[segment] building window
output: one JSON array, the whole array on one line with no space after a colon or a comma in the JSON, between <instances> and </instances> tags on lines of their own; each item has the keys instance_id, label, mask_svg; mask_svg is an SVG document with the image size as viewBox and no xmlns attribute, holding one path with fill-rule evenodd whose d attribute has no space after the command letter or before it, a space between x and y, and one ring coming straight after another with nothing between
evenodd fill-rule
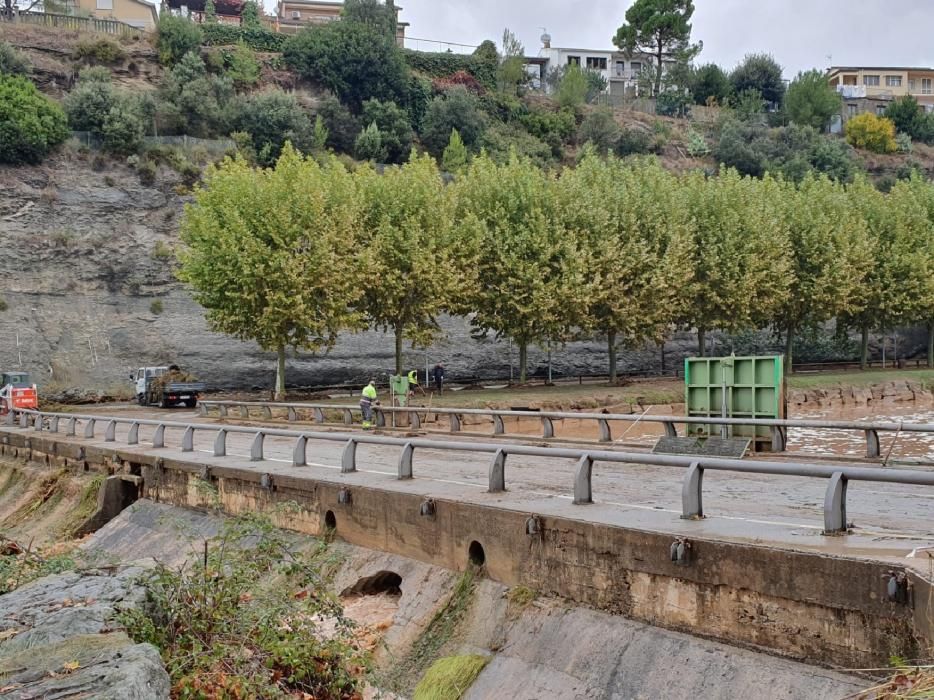
<instances>
[{"instance_id":1,"label":"building window","mask_svg":"<svg viewBox=\"0 0 934 700\"><path fill-rule=\"evenodd\" d=\"M847 104L847 116L850 117L856 116L858 113L858 104Z\"/></svg>"},{"instance_id":2,"label":"building window","mask_svg":"<svg viewBox=\"0 0 934 700\"><path fill-rule=\"evenodd\" d=\"M607 59L600 57L586 57L586 68L593 70L607 70Z\"/></svg>"},{"instance_id":3,"label":"building window","mask_svg":"<svg viewBox=\"0 0 934 700\"><path fill-rule=\"evenodd\" d=\"M884 105L877 105L876 108L876 112L877 116L885 116L886 110L886 106Z\"/></svg>"},{"instance_id":4,"label":"building window","mask_svg":"<svg viewBox=\"0 0 934 700\"><path fill-rule=\"evenodd\" d=\"M568 62L567 60L568 65L575 65L580 66L581 61L580 60L580 56L568 56Z\"/></svg>"},{"instance_id":5,"label":"building window","mask_svg":"<svg viewBox=\"0 0 934 700\"><path fill-rule=\"evenodd\" d=\"M634 61L630 63L630 70L633 75L637 75L641 72L643 67L641 62Z\"/></svg>"},{"instance_id":6,"label":"building window","mask_svg":"<svg viewBox=\"0 0 934 700\"><path fill-rule=\"evenodd\" d=\"M923 95L929 95L934 94L934 91L932 91L932 79L928 78L929 79L921 79L921 91Z\"/></svg>"},{"instance_id":7,"label":"building window","mask_svg":"<svg viewBox=\"0 0 934 700\"><path fill-rule=\"evenodd\" d=\"M113 10L113 0L96 0L96 9L101 10Z\"/></svg>"},{"instance_id":8,"label":"building window","mask_svg":"<svg viewBox=\"0 0 934 700\"><path fill-rule=\"evenodd\" d=\"M902 87L902 77L898 76L888 75L886 78L886 87Z\"/></svg>"},{"instance_id":9,"label":"building window","mask_svg":"<svg viewBox=\"0 0 934 700\"><path fill-rule=\"evenodd\" d=\"M916 91L916 80L914 79L909 79L908 82L908 90L911 94L912 93Z\"/></svg>"},{"instance_id":10,"label":"building window","mask_svg":"<svg viewBox=\"0 0 934 700\"><path fill-rule=\"evenodd\" d=\"M616 61L616 77L623 77L625 74L625 61Z\"/></svg>"},{"instance_id":11,"label":"building window","mask_svg":"<svg viewBox=\"0 0 934 700\"><path fill-rule=\"evenodd\" d=\"M291 18L295 20L297 20L301 18L301 12L296 10L292 10L294 11L291 11Z\"/></svg>"},{"instance_id":12,"label":"building window","mask_svg":"<svg viewBox=\"0 0 934 700\"><path fill-rule=\"evenodd\" d=\"M880 86L880 75L863 75L863 86Z\"/></svg>"}]
</instances>

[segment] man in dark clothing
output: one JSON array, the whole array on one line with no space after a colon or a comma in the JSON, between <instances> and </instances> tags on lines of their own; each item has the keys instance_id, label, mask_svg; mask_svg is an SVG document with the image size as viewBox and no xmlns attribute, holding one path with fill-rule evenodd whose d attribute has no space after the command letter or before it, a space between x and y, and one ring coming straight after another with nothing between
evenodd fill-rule
<instances>
[{"instance_id":1,"label":"man in dark clothing","mask_svg":"<svg viewBox=\"0 0 934 700\"><path fill-rule=\"evenodd\" d=\"M443 383L445 375L444 367L443 363L438 363L433 370L433 378L436 388L439 393L442 393Z\"/></svg>"}]
</instances>

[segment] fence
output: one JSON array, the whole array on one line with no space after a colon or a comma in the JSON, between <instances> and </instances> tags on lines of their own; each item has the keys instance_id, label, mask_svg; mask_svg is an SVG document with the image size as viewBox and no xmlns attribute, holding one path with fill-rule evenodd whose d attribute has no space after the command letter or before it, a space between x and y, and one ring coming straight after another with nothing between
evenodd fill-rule
<instances>
[{"instance_id":1,"label":"fence","mask_svg":"<svg viewBox=\"0 0 934 700\"><path fill-rule=\"evenodd\" d=\"M20 409L15 409L6 415L6 425L43 432L59 433L61 421L66 420L65 433L66 437L77 437L80 423L84 439L94 439L97 423L105 423L104 442L116 442L117 425L127 426L126 445L140 445L139 429L142 425L155 427L151 443L153 449L166 448L166 431L183 431L179 446L182 452L194 452L195 431L215 434L213 456L227 457L227 436L232 433L252 436L250 461L257 462L264 460L264 444L267 437L293 439L292 466L301 467L307 465L307 445L309 441L342 442L341 473L357 472L356 448L359 443L400 449L396 478L402 480L414 478L413 463L415 450L431 450L493 455L488 474L488 490L493 493L506 491L506 459L512 455L576 460L573 484L573 504L578 505L593 503L592 477L594 462L603 462L681 468L686 470L682 485L682 519L695 520L705 517L702 502L703 473L708 470L713 471L829 479L824 504L824 534L847 534L846 501L847 483L853 481L934 486L934 473L911 470L873 468L838 465L816 465L676 456L560 448L547 448L512 444L468 443L327 432L323 433L250 427L224 426L86 415L52 413Z\"/></svg>"},{"instance_id":2,"label":"fence","mask_svg":"<svg viewBox=\"0 0 934 700\"><path fill-rule=\"evenodd\" d=\"M807 428L864 432L867 459L881 457L880 432L909 433L934 433L934 424L904 423L867 423L849 421L728 418L674 416L651 416L638 414L616 414L475 409L406 407L375 407L377 427L386 427L386 415L401 414L407 416L413 429L422 427L423 415L432 414L449 416L451 433L462 432L464 415L481 416L492 419L494 436L506 436L504 417L538 418L542 425L542 437L546 439L555 437L554 421L571 419L597 422L601 443L613 442L612 422L663 424L666 436L677 437L677 425L695 425L706 426L710 434L712 426L761 426L770 428L772 439L772 450L778 452L787 449L787 428ZM201 401L201 415L208 415L211 409L217 408L219 417L227 417L231 408L239 410L241 419L250 419L250 408L260 410L263 418L272 419L274 409L284 410L288 421L293 422L299 420L299 411L310 412L314 423L326 424L326 411L341 411L344 425L354 425L354 414L362 410L357 406L304 403L281 403L222 401Z\"/></svg>"},{"instance_id":3,"label":"fence","mask_svg":"<svg viewBox=\"0 0 934 700\"><path fill-rule=\"evenodd\" d=\"M181 147L186 150L198 147L203 148L210 153L216 155L221 155L237 146L231 139L205 139L192 137L185 135L178 136L150 136L143 139L144 146L160 146L160 145ZM99 149L103 147L103 138L91 132L85 131L72 131L71 136L85 146L92 149Z\"/></svg>"},{"instance_id":4,"label":"fence","mask_svg":"<svg viewBox=\"0 0 934 700\"><path fill-rule=\"evenodd\" d=\"M13 22L43 26L60 29L67 29L81 31L91 31L120 36L128 35L139 36L143 34L144 30L119 21L95 18L30 11L23 11L14 15Z\"/></svg>"}]
</instances>

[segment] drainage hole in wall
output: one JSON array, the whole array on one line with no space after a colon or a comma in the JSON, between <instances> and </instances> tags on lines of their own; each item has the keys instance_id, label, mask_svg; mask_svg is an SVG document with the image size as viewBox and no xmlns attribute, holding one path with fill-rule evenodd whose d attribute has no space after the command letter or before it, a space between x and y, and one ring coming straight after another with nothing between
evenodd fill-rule
<instances>
[{"instance_id":1,"label":"drainage hole in wall","mask_svg":"<svg viewBox=\"0 0 934 700\"><path fill-rule=\"evenodd\" d=\"M373 575L359 579L357 583L341 592L341 597L356 595L370 596L384 594L391 596L401 596L401 589L402 577L397 573L390 571L380 571Z\"/></svg>"},{"instance_id":2,"label":"drainage hole in wall","mask_svg":"<svg viewBox=\"0 0 934 700\"><path fill-rule=\"evenodd\" d=\"M334 530L337 526L335 514L330 510L328 510L325 515L325 525L326 529Z\"/></svg>"},{"instance_id":3,"label":"drainage hole in wall","mask_svg":"<svg viewBox=\"0 0 934 700\"><path fill-rule=\"evenodd\" d=\"M476 566L483 566L485 563L485 553L482 545L476 541L472 541L469 546L468 553L470 563Z\"/></svg>"}]
</instances>

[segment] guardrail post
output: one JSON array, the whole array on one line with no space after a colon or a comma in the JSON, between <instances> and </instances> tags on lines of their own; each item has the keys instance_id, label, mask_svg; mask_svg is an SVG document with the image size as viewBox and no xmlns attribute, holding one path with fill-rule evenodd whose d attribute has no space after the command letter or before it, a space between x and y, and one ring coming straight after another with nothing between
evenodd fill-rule
<instances>
[{"instance_id":1,"label":"guardrail post","mask_svg":"<svg viewBox=\"0 0 934 700\"><path fill-rule=\"evenodd\" d=\"M76 428L77 420L74 418L69 418L66 428L66 436L75 436L76 432Z\"/></svg>"},{"instance_id":2,"label":"guardrail post","mask_svg":"<svg viewBox=\"0 0 934 700\"><path fill-rule=\"evenodd\" d=\"M287 417L288 422L295 422L297 419L297 413L293 407L289 406L288 408Z\"/></svg>"},{"instance_id":3,"label":"guardrail post","mask_svg":"<svg viewBox=\"0 0 934 700\"><path fill-rule=\"evenodd\" d=\"M114 420L110 420L107 425L105 431L105 442L115 442L115 433L116 423Z\"/></svg>"},{"instance_id":4,"label":"guardrail post","mask_svg":"<svg viewBox=\"0 0 934 700\"><path fill-rule=\"evenodd\" d=\"M224 429L219 430L215 439L213 452L214 456L221 457L226 456L226 443L227 431Z\"/></svg>"},{"instance_id":5,"label":"guardrail post","mask_svg":"<svg viewBox=\"0 0 934 700\"><path fill-rule=\"evenodd\" d=\"M208 411L207 407L204 403L200 403L199 406L199 412L201 416L206 416Z\"/></svg>"},{"instance_id":6,"label":"guardrail post","mask_svg":"<svg viewBox=\"0 0 934 700\"><path fill-rule=\"evenodd\" d=\"M50 420L50 431L56 433L59 431L59 416L53 416Z\"/></svg>"},{"instance_id":7,"label":"guardrail post","mask_svg":"<svg viewBox=\"0 0 934 700\"><path fill-rule=\"evenodd\" d=\"M267 420L271 420L272 419L272 415L271 408L268 406L263 406L263 418Z\"/></svg>"},{"instance_id":8,"label":"guardrail post","mask_svg":"<svg viewBox=\"0 0 934 700\"><path fill-rule=\"evenodd\" d=\"M248 419L249 417L249 407L245 405L240 405L240 417L243 419Z\"/></svg>"},{"instance_id":9,"label":"guardrail post","mask_svg":"<svg viewBox=\"0 0 934 700\"><path fill-rule=\"evenodd\" d=\"M20 412L20 418L19 425L22 429L28 427L28 416L25 412Z\"/></svg>"},{"instance_id":10,"label":"guardrail post","mask_svg":"<svg viewBox=\"0 0 934 700\"><path fill-rule=\"evenodd\" d=\"M153 448L164 448L164 440L165 426L161 424L156 427L153 438L153 442L152 444Z\"/></svg>"},{"instance_id":11,"label":"guardrail post","mask_svg":"<svg viewBox=\"0 0 934 700\"><path fill-rule=\"evenodd\" d=\"M847 530L846 513L846 502L847 480L843 473L837 471L830 479L825 495L824 508L824 535L845 534Z\"/></svg>"},{"instance_id":12,"label":"guardrail post","mask_svg":"<svg viewBox=\"0 0 934 700\"><path fill-rule=\"evenodd\" d=\"M313 411L314 415L314 423L325 423L325 416L323 410L319 408L315 408Z\"/></svg>"},{"instance_id":13,"label":"guardrail post","mask_svg":"<svg viewBox=\"0 0 934 700\"><path fill-rule=\"evenodd\" d=\"M264 459L263 450L265 434L261 431L256 434L256 435L251 446L251 452L250 461L261 461Z\"/></svg>"},{"instance_id":14,"label":"guardrail post","mask_svg":"<svg viewBox=\"0 0 934 700\"><path fill-rule=\"evenodd\" d=\"M357 444L356 440L351 439L346 443L341 456L341 472L345 473L356 472L356 448Z\"/></svg>"},{"instance_id":15,"label":"guardrail post","mask_svg":"<svg viewBox=\"0 0 934 700\"><path fill-rule=\"evenodd\" d=\"M194 429L192 426L188 426L185 430L182 440L182 452L190 452L194 450L193 445Z\"/></svg>"},{"instance_id":16,"label":"guardrail post","mask_svg":"<svg viewBox=\"0 0 934 700\"><path fill-rule=\"evenodd\" d=\"M867 450L867 457L872 458L877 458L881 456L881 447L878 432L875 430L868 429L864 431L865 435Z\"/></svg>"},{"instance_id":17,"label":"guardrail post","mask_svg":"<svg viewBox=\"0 0 934 700\"><path fill-rule=\"evenodd\" d=\"M10 426L14 425L15 421L15 415L13 411L9 411L6 415L4 419L4 424Z\"/></svg>"},{"instance_id":18,"label":"guardrail post","mask_svg":"<svg viewBox=\"0 0 934 700\"><path fill-rule=\"evenodd\" d=\"M307 466L307 457L306 452L307 440L303 435L297 438L296 443L293 449L293 457L292 462L294 467Z\"/></svg>"},{"instance_id":19,"label":"guardrail post","mask_svg":"<svg viewBox=\"0 0 934 700\"><path fill-rule=\"evenodd\" d=\"M42 414L38 413L35 417L34 424L34 430L40 433L43 429L44 420Z\"/></svg>"},{"instance_id":20,"label":"guardrail post","mask_svg":"<svg viewBox=\"0 0 934 700\"><path fill-rule=\"evenodd\" d=\"M224 418L228 417L228 408L225 404L221 404L218 406L219 410L219 417Z\"/></svg>"},{"instance_id":21,"label":"guardrail post","mask_svg":"<svg viewBox=\"0 0 934 700\"><path fill-rule=\"evenodd\" d=\"M541 417L542 426L543 430L543 438L554 438L554 425L552 419L548 417Z\"/></svg>"},{"instance_id":22,"label":"guardrail post","mask_svg":"<svg viewBox=\"0 0 934 700\"><path fill-rule=\"evenodd\" d=\"M386 423L385 416L384 412L379 408L375 407L374 410L376 427L385 427Z\"/></svg>"},{"instance_id":23,"label":"guardrail post","mask_svg":"<svg viewBox=\"0 0 934 700\"><path fill-rule=\"evenodd\" d=\"M343 421L345 425L353 425L353 417L351 409L343 409Z\"/></svg>"},{"instance_id":24,"label":"guardrail post","mask_svg":"<svg viewBox=\"0 0 934 700\"><path fill-rule=\"evenodd\" d=\"M606 442L604 443L612 442L612 434L610 425L608 420L605 419L601 419L598 421L600 433L600 442Z\"/></svg>"},{"instance_id":25,"label":"guardrail post","mask_svg":"<svg viewBox=\"0 0 934 700\"><path fill-rule=\"evenodd\" d=\"M505 492L505 476L504 471L507 454L503 449L498 449L491 463L489 473L489 482L488 491L492 493Z\"/></svg>"},{"instance_id":26,"label":"guardrail post","mask_svg":"<svg viewBox=\"0 0 934 700\"><path fill-rule=\"evenodd\" d=\"M783 426L771 426L772 448L772 452L782 452L786 450L787 444L787 429Z\"/></svg>"},{"instance_id":27,"label":"guardrail post","mask_svg":"<svg viewBox=\"0 0 934 700\"><path fill-rule=\"evenodd\" d=\"M666 437L678 437L676 426L673 422L666 421L664 424L665 433Z\"/></svg>"},{"instance_id":28,"label":"guardrail post","mask_svg":"<svg viewBox=\"0 0 934 700\"><path fill-rule=\"evenodd\" d=\"M138 444L139 423L135 422L131 424L128 432L127 441L127 445L134 445Z\"/></svg>"},{"instance_id":29,"label":"guardrail post","mask_svg":"<svg viewBox=\"0 0 934 700\"><path fill-rule=\"evenodd\" d=\"M95 421L93 418L88 420L85 426L84 433L84 437L89 439L94 437Z\"/></svg>"},{"instance_id":30,"label":"guardrail post","mask_svg":"<svg viewBox=\"0 0 934 700\"><path fill-rule=\"evenodd\" d=\"M578 462L575 474L573 504L588 504L592 503L592 473L593 459L588 455L584 455Z\"/></svg>"},{"instance_id":31,"label":"guardrail post","mask_svg":"<svg viewBox=\"0 0 934 700\"><path fill-rule=\"evenodd\" d=\"M682 487L682 519L700 519L704 517L702 502L702 489L703 475L704 471L698 462L693 462L686 472Z\"/></svg>"},{"instance_id":32,"label":"guardrail post","mask_svg":"<svg viewBox=\"0 0 934 700\"><path fill-rule=\"evenodd\" d=\"M399 458L398 467L398 479L403 480L412 479L413 475L412 464L414 449L413 445L410 443L406 443Z\"/></svg>"},{"instance_id":33,"label":"guardrail post","mask_svg":"<svg viewBox=\"0 0 934 700\"><path fill-rule=\"evenodd\" d=\"M455 433L461 431L462 422L461 420L461 416L457 414L450 414L450 432Z\"/></svg>"},{"instance_id":34,"label":"guardrail post","mask_svg":"<svg viewBox=\"0 0 934 700\"><path fill-rule=\"evenodd\" d=\"M413 429L421 429L421 420L417 410L413 410L408 412L410 420L410 427Z\"/></svg>"},{"instance_id":35,"label":"guardrail post","mask_svg":"<svg viewBox=\"0 0 934 700\"><path fill-rule=\"evenodd\" d=\"M493 430L494 435L501 435L505 433L505 429L504 422L501 416L493 414L494 432Z\"/></svg>"}]
</instances>

